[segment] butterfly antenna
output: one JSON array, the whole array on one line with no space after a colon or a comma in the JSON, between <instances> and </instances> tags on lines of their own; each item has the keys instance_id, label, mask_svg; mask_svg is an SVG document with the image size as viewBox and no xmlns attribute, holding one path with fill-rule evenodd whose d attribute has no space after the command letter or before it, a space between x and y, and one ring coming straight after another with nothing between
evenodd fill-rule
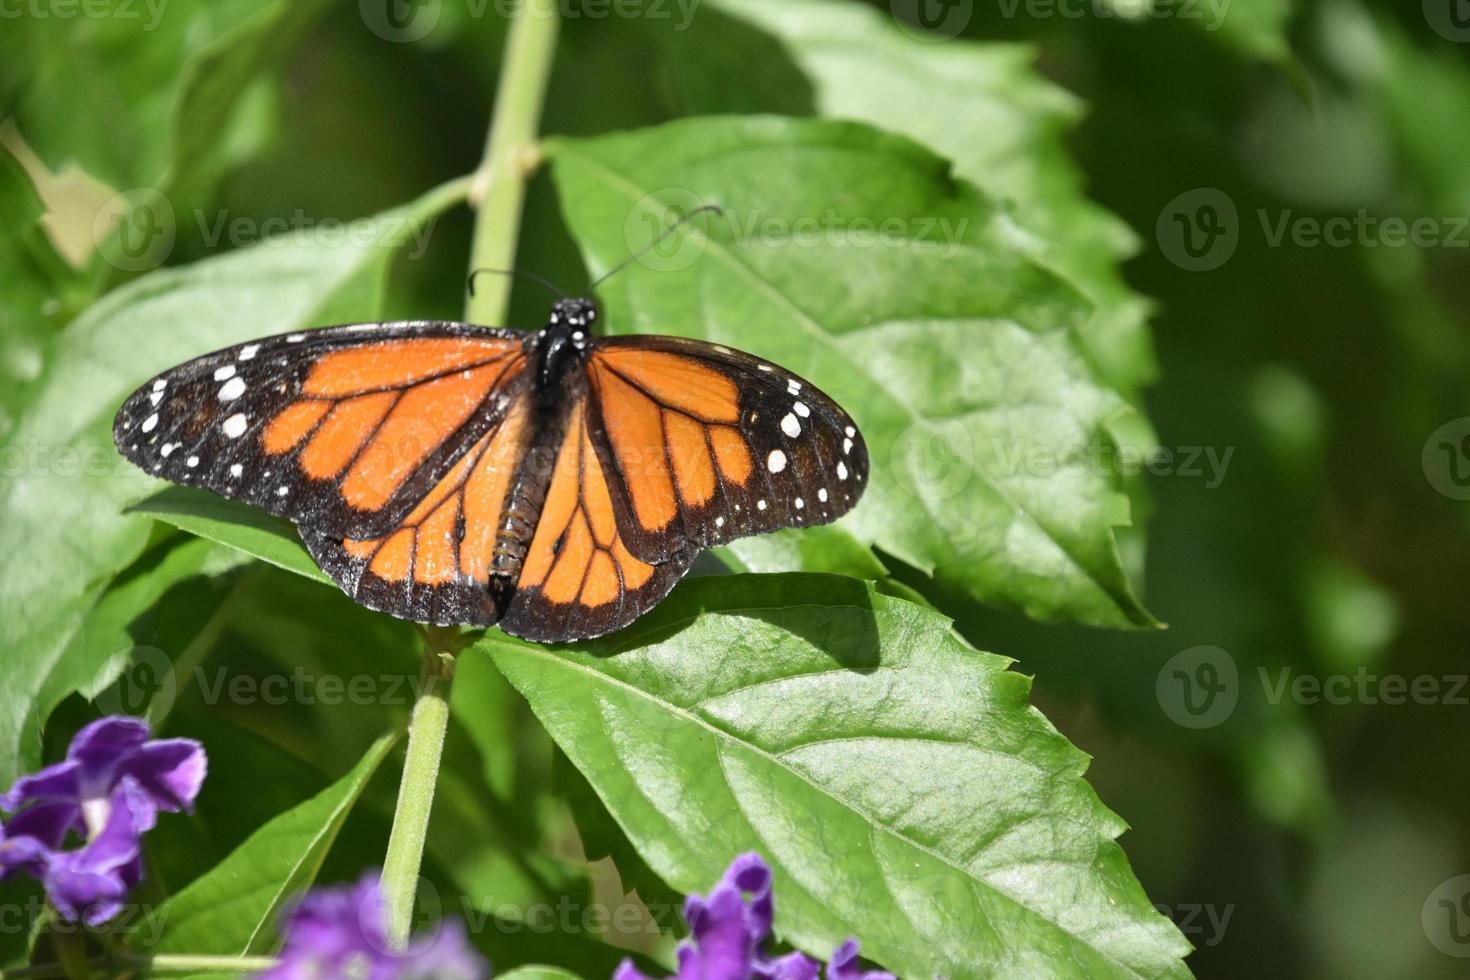
<instances>
[{"instance_id":1,"label":"butterfly antenna","mask_svg":"<svg viewBox=\"0 0 1470 980\"><path fill-rule=\"evenodd\" d=\"M588 294L598 285L654 248L697 215L706 212L711 212L717 215L723 215L723 210L717 205L709 204L690 211L681 218L670 225L667 229L651 242L629 256L609 270L587 287Z\"/></svg>"},{"instance_id":2,"label":"butterfly antenna","mask_svg":"<svg viewBox=\"0 0 1470 980\"><path fill-rule=\"evenodd\" d=\"M473 298L475 280L478 275L483 273L522 276L535 282L564 299L569 298L565 292L544 278L528 271L514 268L510 269L476 268L469 274L466 287L469 295Z\"/></svg>"}]
</instances>

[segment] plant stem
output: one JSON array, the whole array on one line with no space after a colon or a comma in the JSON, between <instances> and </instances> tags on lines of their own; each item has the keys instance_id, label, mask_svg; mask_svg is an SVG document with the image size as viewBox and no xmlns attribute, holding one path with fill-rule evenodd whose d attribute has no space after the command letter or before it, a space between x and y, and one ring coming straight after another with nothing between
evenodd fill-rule
<instances>
[{"instance_id":1,"label":"plant stem","mask_svg":"<svg viewBox=\"0 0 1470 980\"><path fill-rule=\"evenodd\" d=\"M88 958L85 938L80 932L74 931L61 932L53 931L50 935L62 975L72 980L88 980L93 974L92 965Z\"/></svg>"},{"instance_id":2,"label":"plant stem","mask_svg":"<svg viewBox=\"0 0 1470 980\"><path fill-rule=\"evenodd\" d=\"M408 744L396 807L380 882L385 905L388 942L396 949L407 948L422 858L450 712L449 696L454 654L458 645L457 632L426 626L424 658L420 684L408 730Z\"/></svg>"},{"instance_id":3,"label":"plant stem","mask_svg":"<svg viewBox=\"0 0 1470 980\"><path fill-rule=\"evenodd\" d=\"M509 31L484 158L474 178L469 200L478 208L470 268L508 269L513 267L527 180L539 161L536 139L559 27L557 0L523 0ZM466 306L466 321L499 326L505 321L511 285L509 276L482 276Z\"/></svg>"},{"instance_id":4,"label":"plant stem","mask_svg":"<svg viewBox=\"0 0 1470 980\"><path fill-rule=\"evenodd\" d=\"M558 30L557 0L523 0L509 32L484 159L471 181L468 198L478 209L470 268L509 268L514 260L526 181L535 163L537 133ZM399 949L407 947L421 862L449 716L449 693L454 653L461 641L457 632L427 627L422 681L409 726L409 739L400 789L381 879L389 942ZM504 322L509 294L510 280L488 277L466 304L466 321L493 324Z\"/></svg>"},{"instance_id":5,"label":"plant stem","mask_svg":"<svg viewBox=\"0 0 1470 980\"><path fill-rule=\"evenodd\" d=\"M170 955L103 957L84 961L86 968L101 971L123 967L150 975L177 973L223 973L236 974L261 972L277 965L278 961L274 957L252 956L192 955ZM53 963L0 971L0 980L58 980L69 975L61 964Z\"/></svg>"}]
</instances>

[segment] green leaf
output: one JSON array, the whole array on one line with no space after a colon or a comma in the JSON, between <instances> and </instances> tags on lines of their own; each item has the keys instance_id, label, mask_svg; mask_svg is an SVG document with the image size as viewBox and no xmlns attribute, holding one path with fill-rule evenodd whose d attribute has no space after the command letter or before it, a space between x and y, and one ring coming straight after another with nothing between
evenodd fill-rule
<instances>
[{"instance_id":1,"label":"green leaf","mask_svg":"<svg viewBox=\"0 0 1470 980\"><path fill-rule=\"evenodd\" d=\"M175 486L164 489L127 509L128 513L151 517L213 542L223 544L273 565L325 584L334 585L330 577L320 570L304 549L293 525L288 521L198 488Z\"/></svg>"},{"instance_id":2,"label":"green leaf","mask_svg":"<svg viewBox=\"0 0 1470 980\"><path fill-rule=\"evenodd\" d=\"M539 965L530 965L517 968L505 973L497 974L498 980L580 980L577 974L559 968Z\"/></svg>"},{"instance_id":3,"label":"green leaf","mask_svg":"<svg viewBox=\"0 0 1470 980\"><path fill-rule=\"evenodd\" d=\"M1111 427L1135 412L1097 377L1076 334L1090 307L1064 280L1027 256L1013 220L974 188L952 177L945 162L912 142L858 124L757 117L688 120L638 132L548 144L563 210L594 274L606 270L662 227L668 216L697 203L718 203L726 212L682 226L679 238L613 277L601 288L614 332L682 333L753 350L813 380L857 417L874 463L866 499L839 527L863 541L993 604L1018 608L1034 617L1115 626L1152 624L1120 564L1112 527L1128 523L1128 502L1110 468L1088 465L1112 444Z\"/></svg>"},{"instance_id":4,"label":"green leaf","mask_svg":"<svg viewBox=\"0 0 1470 980\"><path fill-rule=\"evenodd\" d=\"M237 553L202 540L179 540L155 549L111 585L85 617L50 672L30 709L33 719L45 718L69 694L76 690L93 700L127 668L137 642L131 631L134 622L148 613L170 588L189 578L220 574L238 565L241 560ZM117 707L128 712L141 712L145 702L129 703L125 696ZM155 672L167 668L167 663L148 663L144 669Z\"/></svg>"},{"instance_id":5,"label":"green leaf","mask_svg":"<svg viewBox=\"0 0 1470 980\"><path fill-rule=\"evenodd\" d=\"M288 236L182 268L155 272L107 295L78 317L61 337L22 420L0 445L0 451L27 461L21 472L0 484L0 552L30 557L0 565L0 666L9 681L0 695L0 785L39 762L41 718L28 713L57 661L110 580L142 553L149 539L151 521L122 513L124 506L159 485L120 459L111 442L111 420L123 397L151 375L192 356L258 336L306 328L335 320L373 317L381 307L384 274L404 219L422 223L461 197L461 183L435 190L408 207L380 216L375 225L386 235L382 243L327 242L309 235Z\"/></svg>"},{"instance_id":6,"label":"green leaf","mask_svg":"<svg viewBox=\"0 0 1470 980\"><path fill-rule=\"evenodd\" d=\"M14 66L0 75L0 93L13 108L21 133L54 170L73 162L118 190L152 186L168 195L179 214L199 202L198 193L240 142L235 111L255 80L287 53L305 28L327 5L321 0L233 0L183 7L126 0L105 0L107 7L86 17L21 18L8 23Z\"/></svg>"},{"instance_id":7,"label":"green leaf","mask_svg":"<svg viewBox=\"0 0 1470 980\"><path fill-rule=\"evenodd\" d=\"M0 334L6 341L0 349L0 439L13 428L28 389L40 374L44 359L51 346L56 323L47 311L60 306L56 298L57 286L53 273L63 266L40 225L45 209L31 180L7 146L0 144L0 212L7 216L0 224L0 267L5 269L5 289L0 292Z\"/></svg>"},{"instance_id":8,"label":"green leaf","mask_svg":"<svg viewBox=\"0 0 1470 980\"><path fill-rule=\"evenodd\" d=\"M296 893L310 886L346 817L398 737L396 732L379 738L350 772L319 794L266 823L216 867L184 888L158 911L165 929L150 953L184 953L218 955L257 955L269 951L276 941L275 920L284 903Z\"/></svg>"},{"instance_id":9,"label":"green leaf","mask_svg":"<svg viewBox=\"0 0 1470 980\"><path fill-rule=\"evenodd\" d=\"M591 784L654 870L683 892L707 891L734 854L760 851L775 868L776 922L780 937L823 959L848 935L861 936L864 954L902 976L1188 976L1180 959L1189 947L1174 926L1152 908L1114 840L1125 828L1081 778L1088 760L1027 703L1029 679L1007 670L1008 660L965 646L941 615L848 579L810 574L692 579L630 630L571 650L534 646L491 634L473 649L490 654Z\"/></svg>"},{"instance_id":10,"label":"green leaf","mask_svg":"<svg viewBox=\"0 0 1470 980\"><path fill-rule=\"evenodd\" d=\"M790 103L792 86L768 90L767 109L864 121L922 142L953 162L956 174L1015 207L1017 221L1031 233L1023 244L1082 290L1098 309L1078 327L1089 353L1108 382L1129 394L1155 377L1156 364L1146 323L1150 304L1126 286L1118 265L1137 250L1136 235L1118 218L1084 197L1081 174L1064 143L1065 132L1081 117L1081 103L1034 71L1035 50L1024 45L953 40L942 45L917 40L901 31L892 17L870 8L832 0L710 0L713 8L752 24L779 41L779 52L761 51L763 61L775 54L791 59L809 87L810 108ZM682 57L683 35L666 46L680 76L705 71L706 61ZM729 111L715 100L729 88L701 86L699 112ZM689 34L697 39L702 23L697 20Z\"/></svg>"}]
</instances>

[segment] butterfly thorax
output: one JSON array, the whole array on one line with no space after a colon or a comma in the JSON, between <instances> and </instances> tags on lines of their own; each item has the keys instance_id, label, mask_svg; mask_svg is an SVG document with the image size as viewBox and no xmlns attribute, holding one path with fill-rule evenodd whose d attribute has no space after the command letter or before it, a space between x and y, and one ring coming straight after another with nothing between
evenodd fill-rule
<instances>
[{"instance_id":1,"label":"butterfly thorax","mask_svg":"<svg viewBox=\"0 0 1470 980\"><path fill-rule=\"evenodd\" d=\"M590 328L597 318L597 307L591 300L569 299L555 303L545 327L525 340L526 354L532 369L535 389L529 439L509 490L492 557L490 591L493 600L501 610L511 598L543 508L571 410L579 402L586 383L581 368L592 343Z\"/></svg>"},{"instance_id":2,"label":"butterfly thorax","mask_svg":"<svg viewBox=\"0 0 1470 980\"><path fill-rule=\"evenodd\" d=\"M580 366L592 344L591 328L598 318L598 310L595 302L589 299L561 299L553 306L546 325L527 340L527 353L533 367L538 395L545 397L559 394L563 380L574 367Z\"/></svg>"}]
</instances>

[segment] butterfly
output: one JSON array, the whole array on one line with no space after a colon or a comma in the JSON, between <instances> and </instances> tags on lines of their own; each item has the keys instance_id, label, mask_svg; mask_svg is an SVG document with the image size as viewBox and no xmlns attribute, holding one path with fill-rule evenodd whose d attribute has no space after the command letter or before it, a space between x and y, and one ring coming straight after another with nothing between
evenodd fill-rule
<instances>
[{"instance_id":1,"label":"butterfly","mask_svg":"<svg viewBox=\"0 0 1470 980\"><path fill-rule=\"evenodd\" d=\"M809 382L761 358L717 344L670 336L593 337L600 309L592 299L562 298L535 334L449 321L378 322L327 327L256 340L197 358L158 375L131 395L117 412L112 435L121 454L146 472L256 506L294 522L312 558L354 601L402 619L441 625L495 626L526 639L552 643L593 637L624 627L664 598L702 550L748 535L832 522L857 504L869 477L869 461L863 438L846 412Z\"/></svg>"}]
</instances>

